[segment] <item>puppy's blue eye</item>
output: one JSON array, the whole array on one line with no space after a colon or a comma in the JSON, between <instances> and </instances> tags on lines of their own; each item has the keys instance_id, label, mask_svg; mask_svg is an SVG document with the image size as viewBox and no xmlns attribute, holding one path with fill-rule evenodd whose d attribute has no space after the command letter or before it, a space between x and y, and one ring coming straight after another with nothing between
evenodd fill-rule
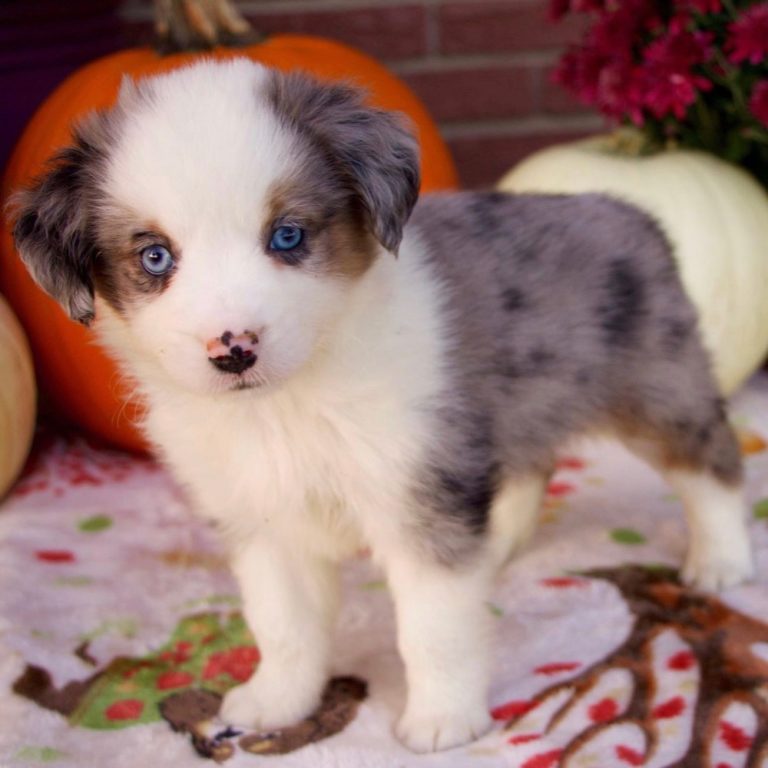
<instances>
[{"instance_id":1,"label":"puppy's blue eye","mask_svg":"<svg viewBox=\"0 0 768 768\"><path fill-rule=\"evenodd\" d=\"M302 242L304 238L304 232L300 227L289 225L285 225L277 228L273 232L269 246L272 249L278 251L289 251L298 247Z\"/></svg>"},{"instance_id":2,"label":"puppy's blue eye","mask_svg":"<svg viewBox=\"0 0 768 768\"><path fill-rule=\"evenodd\" d=\"M162 276L169 273L174 266L174 260L169 250L163 246L158 244L154 244L143 249L140 255L142 266L146 272L153 276Z\"/></svg>"}]
</instances>

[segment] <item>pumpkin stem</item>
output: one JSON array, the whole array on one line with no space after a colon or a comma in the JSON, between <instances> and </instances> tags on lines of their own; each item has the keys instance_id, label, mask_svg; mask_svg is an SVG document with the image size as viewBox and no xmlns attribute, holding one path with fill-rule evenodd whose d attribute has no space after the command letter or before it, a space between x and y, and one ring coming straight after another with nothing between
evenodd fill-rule
<instances>
[{"instance_id":1,"label":"pumpkin stem","mask_svg":"<svg viewBox=\"0 0 768 768\"><path fill-rule=\"evenodd\" d=\"M644 134L633 127L626 126L617 129L608 135L605 144L605 149L609 152L625 156L636 157L653 154L659 150Z\"/></svg>"},{"instance_id":2,"label":"pumpkin stem","mask_svg":"<svg viewBox=\"0 0 768 768\"><path fill-rule=\"evenodd\" d=\"M160 50L165 53L187 50L213 47L217 45L246 45L257 41L260 37L240 12L236 9L231 0L155 0L155 29Z\"/></svg>"}]
</instances>

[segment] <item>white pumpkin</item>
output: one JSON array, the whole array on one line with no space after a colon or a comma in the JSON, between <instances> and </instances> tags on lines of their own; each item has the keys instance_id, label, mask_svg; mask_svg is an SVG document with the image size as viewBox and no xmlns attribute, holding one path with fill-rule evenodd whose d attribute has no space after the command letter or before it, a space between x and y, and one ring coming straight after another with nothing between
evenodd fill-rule
<instances>
[{"instance_id":1,"label":"white pumpkin","mask_svg":"<svg viewBox=\"0 0 768 768\"><path fill-rule=\"evenodd\" d=\"M6 493L18 475L27 457L34 432L36 405L36 387L30 350L21 326L4 299L0 296L0 498Z\"/></svg>"},{"instance_id":2,"label":"white pumpkin","mask_svg":"<svg viewBox=\"0 0 768 768\"><path fill-rule=\"evenodd\" d=\"M548 148L527 158L502 178L498 188L509 191L567 193L604 192L624 199L650 212L665 230L674 247L684 285L699 312L704 340L713 356L717 378L726 395L734 391L765 359L768 348L768 194L748 173L709 154L690 150L672 150L650 155L629 154L625 137L606 135Z\"/></svg>"}]
</instances>

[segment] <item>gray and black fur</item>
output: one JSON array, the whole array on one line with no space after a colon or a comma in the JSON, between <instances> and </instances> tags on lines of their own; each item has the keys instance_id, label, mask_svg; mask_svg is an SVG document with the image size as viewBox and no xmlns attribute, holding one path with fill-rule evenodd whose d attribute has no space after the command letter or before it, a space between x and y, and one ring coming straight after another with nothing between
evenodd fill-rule
<instances>
[{"instance_id":1,"label":"gray and black fur","mask_svg":"<svg viewBox=\"0 0 768 768\"><path fill-rule=\"evenodd\" d=\"M741 457L699 333L696 313L683 289L667 238L651 218L629 205L602 195L517 195L471 192L423 197L408 224L427 245L427 264L448 294L442 311L450 340L447 369L449 384L443 400L432 407L438 438L419 482L419 501L475 535L485 531L494 494L503 479L552 471L556 449L573 436L588 433L613 433L661 468L708 472L724 484L735 485L741 480ZM443 540L436 548L444 559L467 550L467 542Z\"/></svg>"},{"instance_id":2,"label":"gray and black fur","mask_svg":"<svg viewBox=\"0 0 768 768\"><path fill-rule=\"evenodd\" d=\"M73 131L73 144L54 155L45 171L30 188L17 193L11 200L11 209L15 224L13 233L19 254L37 283L65 309L72 319L88 326L94 317L94 292L98 277L102 249L98 240L97 227L99 203L101 196L100 181L103 177L109 149L115 138L119 108L110 113L94 112Z\"/></svg>"},{"instance_id":3,"label":"gray and black fur","mask_svg":"<svg viewBox=\"0 0 768 768\"><path fill-rule=\"evenodd\" d=\"M418 146L402 115L366 106L363 93L357 88L341 84L321 84L303 74L273 72L269 86L269 100L276 114L287 127L306 138L316 154L325 161L324 175L311 179L313 183L333 187L317 191L325 196L338 195L339 189L348 193L347 203L361 208L373 235L388 250L396 252L402 238L404 227L418 196L420 176Z\"/></svg>"}]
</instances>

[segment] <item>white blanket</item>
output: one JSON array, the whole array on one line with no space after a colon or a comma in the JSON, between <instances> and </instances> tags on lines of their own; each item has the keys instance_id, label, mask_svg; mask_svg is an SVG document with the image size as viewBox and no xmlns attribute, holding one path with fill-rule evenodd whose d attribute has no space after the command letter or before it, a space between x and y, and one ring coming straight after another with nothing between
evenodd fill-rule
<instances>
[{"instance_id":1,"label":"white blanket","mask_svg":"<svg viewBox=\"0 0 768 768\"><path fill-rule=\"evenodd\" d=\"M382 576L363 557L345 567L345 602L338 630L335 671L367 681L368 694L351 721L337 734L278 756L246 752L238 735L226 733L215 742L228 767L407 768L596 766L719 766L768 765L768 756L756 757L768 737L765 714L753 694L768 683L768 489L768 378L761 374L734 401L731 414L743 437L759 576L756 583L727 591L719 601L679 590L659 566L679 566L687 543L680 507L657 476L614 443L584 445L564 457L549 492L538 532L531 546L502 573L489 610L497 617L498 641L490 699L497 727L476 743L444 753L419 757L407 751L392 737L392 724L404 700L403 669L396 653L392 609ZM167 474L153 463L88 446L80 437L42 437L35 462L0 508L0 766L74 766L78 768L179 767L205 765L186 734L173 731L156 710L163 698L204 686L220 691L248 676L258 656L236 622L220 633L238 609L237 592L212 532L189 511ZM716 669L735 657L739 670L724 678ZM199 725L212 738L222 730L215 721ZM604 578L586 578L582 572L607 567ZM638 598L657 579L650 603ZM652 566L644 569L620 568L629 562ZM262 739L254 749L266 751L270 739Z\"/></svg>"}]
</instances>

